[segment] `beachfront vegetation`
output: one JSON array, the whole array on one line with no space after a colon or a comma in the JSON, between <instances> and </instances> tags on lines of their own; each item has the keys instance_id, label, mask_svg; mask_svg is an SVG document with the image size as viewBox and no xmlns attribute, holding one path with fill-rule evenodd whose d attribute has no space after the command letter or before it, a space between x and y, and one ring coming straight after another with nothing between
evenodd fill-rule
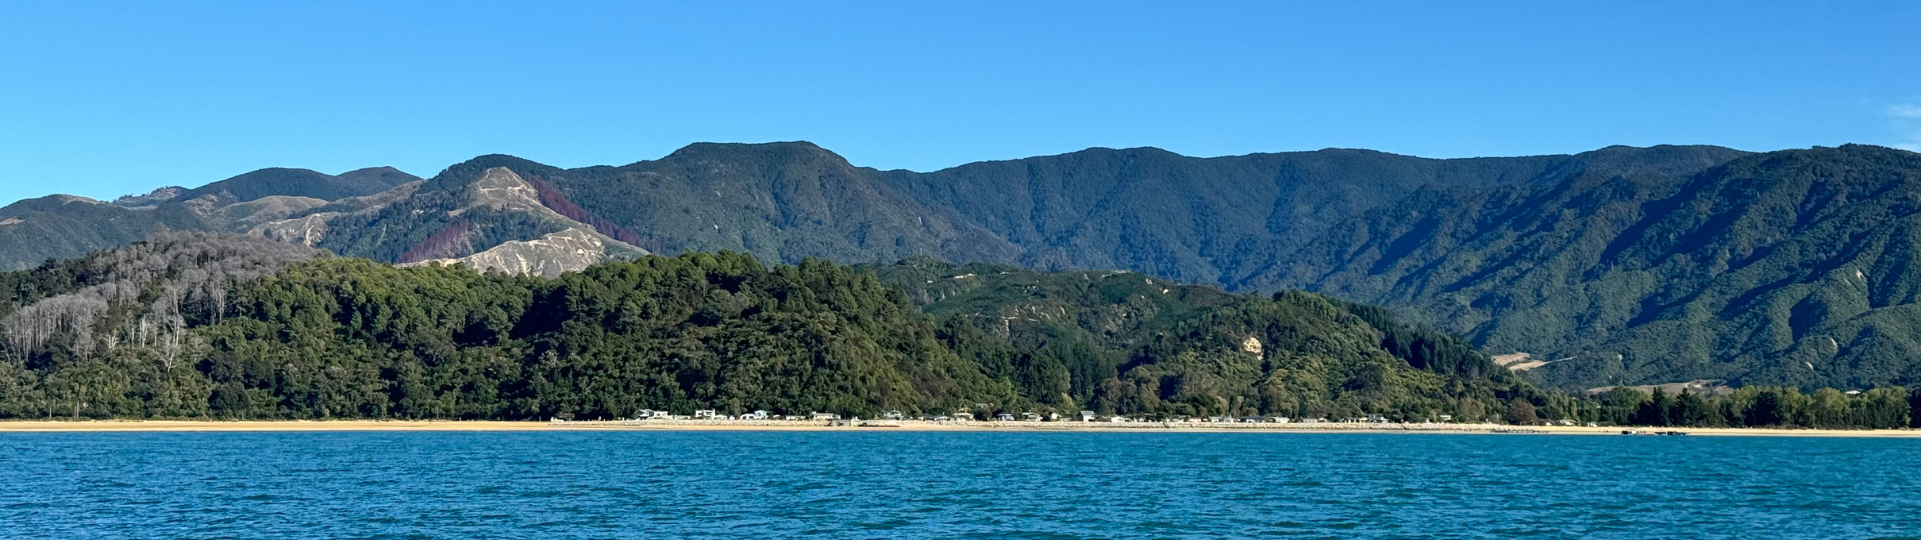
<instances>
[{"instance_id":1,"label":"beachfront vegetation","mask_svg":"<svg viewBox=\"0 0 1921 540\"><path fill-rule=\"evenodd\" d=\"M1789 427L1855 429L1889 429L1911 427L1921 411L1921 388L1913 392L1899 387L1880 388L1865 391L1845 392L1826 387L1808 395L1793 387L1744 387L1719 396L1707 396L1685 391L1676 395L1669 395L1658 387L1649 392L1633 388L1618 387L1598 395L1586 415L1593 420L1621 425L1689 427Z\"/></svg>"},{"instance_id":2,"label":"beachfront vegetation","mask_svg":"<svg viewBox=\"0 0 1921 540\"><path fill-rule=\"evenodd\" d=\"M554 279L477 272L455 266L396 267L255 238L167 234L130 247L1 275L0 328L7 340L0 364L0 418L424 418L473 419L618 418L643 410L800 413L817 411L871 417L888 410L930 414L1093 411L1139 418L1214 416L1532 423L1558 421L1685 426L1891 427L1908 424L1921 400L1895 388L1852 394L1749 387L1716 399L1619 389L1591 398L1535 389L1452 335L1401 322L1386 310L1302 292L1244 295L1113 271L1045 273L985 264L959 266L923 259L854 268L815 260L770 267L743 253L695 253L604 264Z\"/></svg>"},{"instance_id":3,"label":"beachfront vegetation","mask_svg":"<svg viewBox=\"0 0 1921 540\"><path fill-rule=\"evenodd\" d=\"M873 415L886 410L977 413L1090 410L1132 416L1269 415L1335 418L1377 415L1416 420L1455 413L1461 406L1495 410L1512 399L1547 399L1451 337L1400 325L1384 312L1311 294L1231 295L1211 288L1181 287L1130 273L1035 273L1001 268L980 279L956 276L961 269L924 260L875 269L804 260L800 265L767 267L744 253L686 254L601 265L555 279L480 273L443 265L403 268L250 238L175 235L83 259L2 275L12 292L0 323L8 336L7 358L0 362L0 414L10 417L614 419L644 409ZM965 301L926 303L927 281L978 284ZM912 292L882 282L881 275L947 274L921 282Z\"/></svg>"}]
</instances>

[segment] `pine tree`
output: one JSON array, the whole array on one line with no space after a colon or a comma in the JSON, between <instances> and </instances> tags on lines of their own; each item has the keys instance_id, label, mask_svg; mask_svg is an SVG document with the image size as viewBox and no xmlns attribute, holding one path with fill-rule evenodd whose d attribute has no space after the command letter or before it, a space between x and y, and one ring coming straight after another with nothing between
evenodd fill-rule
<instances>
[{"instance_id":1,"label":"pine tree","mask_svg":"<svg viewBox=\"0 0 1921 540\"><path fill-rule=\"evenodd\" d=\"M1666 426L1670 425L1671 412L1673 408L1673 401L1657 386L1652 392L1652 399L1641 404L1634 416L1633 423L1650 426Z\"/></svg>"},{"instance_id":2,"label":"pine tree","mask_svg":"<svg viewBox=\"0 0 1921 540\"><path fill-rule=\"evenodd\" d=\"M1909 413L1909 427L1916 428L1921 428L1921 385L1917 385L1910 390L1908 395Z\"/></svg>"}]
</instances>

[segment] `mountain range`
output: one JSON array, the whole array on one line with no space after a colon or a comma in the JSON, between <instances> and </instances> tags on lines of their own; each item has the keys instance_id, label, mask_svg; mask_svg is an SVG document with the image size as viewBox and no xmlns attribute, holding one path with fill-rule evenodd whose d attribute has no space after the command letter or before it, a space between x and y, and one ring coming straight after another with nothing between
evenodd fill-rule
<instances>
[{"instance_id":1,"label":"mountain range","mask_svg":"<svg viewBox=\"0 0 1921 540\"><path fill-rule=\"evenodd\" d=\"M1100 149L919 172L863 168L811 143L693 144L655 161L567 170L505 155L480 156L422 180L385 167L332 176L298 169L267 169L193 189L169 188L108 203L63 195L23 201L0 209L0 266L19 269L130 243L162 229L250 234L400 265L453 261L482 269L549 276L648 253L733 250L770 263L797 263L811 256L843 263L888 263L918 257L1055 271L1117 269L1248 293L1300 289L1391 308L1410 321L1461 335L1488 352L1520 354L1528 377L1566 389L1715 379L1729 384L1860 387L1921 382L1921 329L1914 312L1921 279L1908 263L1915 254L1921 154L1860 145L1755 153L1705 146L1610 147L1580 154L1502 158L1430 159L1344 149L1194 159L1154 148Z\"/></svg>"}]
</instances>

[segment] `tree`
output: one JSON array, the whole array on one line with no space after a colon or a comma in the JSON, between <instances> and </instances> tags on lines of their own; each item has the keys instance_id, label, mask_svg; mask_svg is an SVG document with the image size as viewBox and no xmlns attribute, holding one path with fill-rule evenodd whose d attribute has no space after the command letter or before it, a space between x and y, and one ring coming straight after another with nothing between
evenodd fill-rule
<instances>
[{"instance_id":1,"label":"tree","mask_svg":"<svg viewBox=\"0 0 1921 540\"><path fill-rule=\"evenodd\" d=\"M236 383L228 383L215 388L209 398L209 407L213 415L224 418L247 418L250 406L249 398L246 394L245 389Z\"/></svg>"},{"instance_id":2,"label":"tree","mask_svg":"<svg viewBox=\"0 0 1921 540\"><path fill-rule=\"evenodd\" d=\"M1849 396L1838 390L1831 388L1823 388L1816 391L1810 398L1810 406L1808 411L1809 423L1813 427L1836 428L1853 427L1859 425L1851 418Z\"/></svg>"},{"instance_id":3,"label":"tree","mask_svg":"<svg viewBox=\"0 0 1921 540\"><path fill-rule=\"evenodd\" d=\"M1638 413L1642 405L1650 399L1648 394L1637 389L1628 387L1616 387L1599 396L1601 421L1617 424L1631 424L1636 423Z\"/></svg>"},{"instance_id":4,"label":"tree","mask_svg":"<svg viewBox=\"0 0 1921 540\"><path fill-rule=\"evenodd\" d=\"M37 387L36 375L16 362L0 359L0 418L20 418L36 416L45 409L43 392Z\"/></svg>"},{"instance_id":5,"label":"tree","mask_svg":"<svg viewBox=\"0 0 1921 540\"><path fill-rule=\"evenodd\" d=\"M50 397L77 419L86 411L94 416L105 417L115 415L130 386L126 373L112 368L98 361L92 361L63 368L48 376L45 382Z\"/></svg>"},{"instance_id":6,"label":"tree","mask_svg":"<svg viewBox=\"0 0 1921 540\"><path fill-rule=\"evenodd\" d=\"M1456 415L1458 419L1464 422L1477 423L1485 420L1487 415L1484 405L1478 400L1464 397L1457 402L1456 411Z\"/></svg>"},{"instance_id":7,"label":"tree","mask_svg":"<svg viewBox=\"0 0 1921 540\"><path fill-rule=\"evenodd\" d=\"M1700 396L1692 392L1683 391L1676 400L1669 416L1671 426L1702 427L1720 424L1719 418L1719 411Z\"/></svg>"},{"instance_id":8,"label":"tree","mask_svg":"<svg viewBox=\"0 0 1921 540\"><path fill-rule=\"evenodd\" d=\"M1634 424L1650 426L1665 426L1670 425L1671 411L1673 407L1673 402L1661 388L1657 387L1653 390L1651 399L1640 405L1632 420Z\"/></svg>"},{"instance_id":9,"label":"tree","mask_svg":"<svg viewBox=\"0 0 1921 540\"><path fill-rule=\"evenodd\" d=\"M1773 389L1765 389L1756 395L1754 403L1749 409L1746 415L1747 425L1754 427L1777 426L1782 424L1787 418L1781 394Z\"/></svg>"},{"instance_id":10,"label":"tree","mask_svg":"<svg viewBox=\"0 0 1921 540\"><path fill-rule=\"evenodd\" d=\"M1509 404L1506 412L1503 417L1506 422L1513 425L1535 425L1539 423L1535 406L1522 398L1514 398Z\"/></svg>"},{"instance_id":11,"label":"tree","mask_svg":"<svg viewBox=\"0 0 1921 540\"><path fill-rule=\"evenodd\" d=\"M1910 389L1907 398L1909 409L1909 421L1908 426L1914 428L1921 428L1921 385L1917 385Z\"/></svg>"}]
</instances>

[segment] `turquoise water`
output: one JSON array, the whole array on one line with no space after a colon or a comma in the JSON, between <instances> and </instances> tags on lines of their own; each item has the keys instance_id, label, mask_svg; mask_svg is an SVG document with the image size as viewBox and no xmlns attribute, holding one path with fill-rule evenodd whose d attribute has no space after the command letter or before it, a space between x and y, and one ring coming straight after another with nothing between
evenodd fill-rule
<instances>
[{"instance_id":1,"label":"turquoise water","mask_svg":"<svg viewBox=\"0 0 1921 540\"><path fill-rule=\"evenodd\" d=\"M0 434L0 538L1203 538L1271 536L1317 538L1864 538L1921 536L1921 440L1354 434L613 432L609 433L206 433Z\"/></svg>"}]
</instances>

